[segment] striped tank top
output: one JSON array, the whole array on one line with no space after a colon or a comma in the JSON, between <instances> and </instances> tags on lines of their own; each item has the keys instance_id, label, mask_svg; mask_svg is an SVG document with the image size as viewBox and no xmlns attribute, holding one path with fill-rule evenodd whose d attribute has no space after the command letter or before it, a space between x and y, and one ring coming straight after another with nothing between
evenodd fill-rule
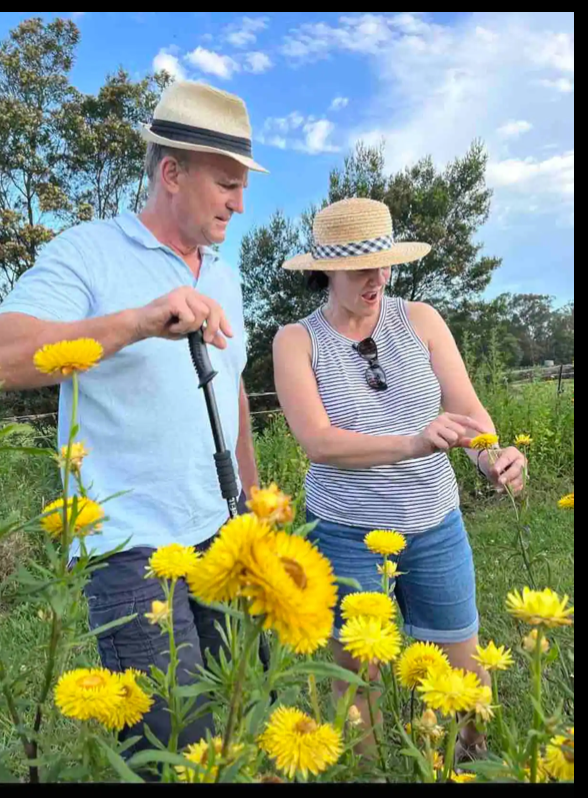
<instances>
[{"instance_id":1,"label":"striped tank top","mask_svg":"<svg viewBox=\"0 0 588 798\"><path fill-rule=\"evenodd\" d=\"M385 297L383 302L380 319L373 337L378 347L379 361L386 374L388 390L381 393L369 388L366 379L367 364L353 349L354 341L337 332L328 322L322 308L301 322L312 339L312 364L321 397L333 427L373 436L409 436L419 434L439 416L441 404L441 387L432 367L428 348L417 335L409 320L406 303L401 299ZM417 534L437 526L460 504L457 480L448 456L443 452L425 458L359 470L341 469L331 465L312 464L306 482L308 509L316 516L326 521L368 529L394 529L405 534Z\"/></svg>"}]
</instances>

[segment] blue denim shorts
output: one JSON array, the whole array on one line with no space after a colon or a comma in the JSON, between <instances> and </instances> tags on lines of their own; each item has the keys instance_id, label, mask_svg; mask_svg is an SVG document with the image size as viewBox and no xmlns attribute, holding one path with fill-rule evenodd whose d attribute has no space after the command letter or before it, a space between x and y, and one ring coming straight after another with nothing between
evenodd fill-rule
<instances>
[{"instance_id":1,"label":"blue denim shorts","mask_svg":"<svg viewBox=\"0 0 588 798\"><path fill-rule=\"evenodd\" d=\"M442 644L461 643L469 640L479 632L479 617L476 600L476 582L472 550L460 510L454 510L439 526L422 533L409 536L407 549L398 559L399 569L403 574L395 584L395 593L404 621L407 635L417 640ZM358 580L364 592L382 592L382 584L378 569L383 560L368 550L364 542L366 534L370 531L321 520L309 512L307 521L319 523L309 538L331 562L338 577ZM336 614L336 638L343 625L339 604ZM355 590L339 585L340 602Z\"/></svg>"}]
</instances>

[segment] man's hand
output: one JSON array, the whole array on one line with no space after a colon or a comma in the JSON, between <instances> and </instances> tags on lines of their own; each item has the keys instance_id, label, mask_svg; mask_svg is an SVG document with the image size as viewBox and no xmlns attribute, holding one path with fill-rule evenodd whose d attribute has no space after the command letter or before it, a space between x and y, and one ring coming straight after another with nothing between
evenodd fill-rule
<instances>
[{"instance_id":1,"label":"man's hand","mask_svg":"<svg viewBox=\"0 0 588 798\"><path fill-rule=\"evenodd\" d=\"M204 339L207 344L211 344L219 349L225 349L227 345L226 337L233 337L232 329L220 305L215 301L188 287L182 287L136 311L136 323L138 340L153 338L162 338L170 340L180 339L202 328L205 323Z\"/></svg>"},{"instance_id":2,"label":"man's hand","mask_svg":"<svg viewBox=\"0 0 588 798\"><path fill-rule=\"evenodd\" d=\"M516 494L520 493L525 485L525 477L528 463L524 454L515 447L510 447L500 451L484 453L480 460L481 467L488 473L488 477L497 490L502 493L508 490Z\"/></svg>"}]
</instances>

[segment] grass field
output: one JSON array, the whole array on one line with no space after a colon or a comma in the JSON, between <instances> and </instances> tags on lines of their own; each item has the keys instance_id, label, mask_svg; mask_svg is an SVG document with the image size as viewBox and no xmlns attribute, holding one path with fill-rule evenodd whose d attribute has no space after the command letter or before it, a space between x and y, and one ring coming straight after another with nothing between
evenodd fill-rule
<instances>
[{"instance_id":1,"label":"grass field","mask_svg":"<svg viewBox=\"0 0 588 798\"><path fill-rule=\"evenodd\" d=\"M530 432L536 440L533 458L529 521L533 551L546 555L535 567L540 587L548 585L562 593L574 594L574 515L557 509L557 500L573 489L573 407L570 384L565 397L557 397L553 386L539 385L507 390L497 398L492 409L505 440L520 432ZM514 549L516 528L509 500L491 495L468 464L459 458L455 464L463 489L464 507L477 565L479 601L484 637L517 649L522 635L505 613L505 599L510 590L523 587L528 581L521 559ZM40 540L20 536L0 545L0 649L13 677L21 677L27 696L37 692L43 664L40 656L48 626L33 603L19 599L11 578L17 566L44 557ZM55 470L50 461L0 454L0 519L16 510L23 519L35 515L47 500L52 499L59 490ZM301 507L305 460L278 416L257 439L263 482L276 481L295 496ZM563 692L564 670L573 674L573 635L571 631L558 636L565 663L554 666L547 688L548 704L553 710L565 697L567 714L573 715L573 701ZM522 666L515 668L503 679L503 693L510 716L523 727L530 719L528 700L520 701L529 677ZM18 742L10 726L0 699L0 775L3 751L11 761ZM58 732L47 745L57 744L64 755L77 736L77 726L58 719ZM72 652L72 664L97 661L95 649L90 643L85 649Z\"/></svg>"}]
</instances>

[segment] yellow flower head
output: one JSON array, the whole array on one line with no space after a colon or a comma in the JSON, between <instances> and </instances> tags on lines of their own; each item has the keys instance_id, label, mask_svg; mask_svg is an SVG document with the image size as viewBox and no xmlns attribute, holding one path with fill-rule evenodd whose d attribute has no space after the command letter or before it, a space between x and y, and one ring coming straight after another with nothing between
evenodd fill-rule
<instances>
[{"instance_id":1,"label":"yellow flower head","mask_svg":"<svg viewBox=\"0 0 588 798\"><path fill-rule=\"evenodd\" d=\"M451 666L447 657L439 647L433 644L425 643L417 643L407 648L395 667L402 686L410 690L417 688L428 675L430 670L450 670Z\"/></svg>"},{"instance_id":2,"label":"yellow flower head","mask_svg":"<svg viewBox=\"0 0 588 798\"><path fill-rule=\"evenodd\" d=\"M387 576L390 580L394 580L406 574L400 572L398 564L395 562L389 560L383 565L377 565L378 573L382 576Z\"/></svg>"},{"instance_id":3,"label":"yellow flower head","mask_svg":"<svg viewBox=\"0 0 588 798\"><path fill-rule=\"evenodd\" d=\"M502 671L506 671L514 665L514 661L511 650L507 650L505 646L498 648L493 641L485 648L478 646L477 650L479 654L473 658L482 665L487 672Z\"/></svg>"},{"instance_id":4,"label":"yellow flower head","mask_svg":"<svg viewBox=\"0 0 588 798\"><path fill-rule=\"evenodd\" d=\"M445 728L439 724L436 713L432 710L426 710L421 718L416 724L416 728L419 735L421 738L430 740L434 745L439 744L445 736Z\"/></svg>"},{"instance_id":5,"label":"yellow flower head","mask_svg":"<svg viewBox=\"0 0 588 798\"><path fill-rule=\"evenodd\" d=\"M124 700L124 693L121 683L115 674L103 669L89 670L85 668L64 674L60 679L55 690L55 703L65 717L81 721L97 720L105 725L112 723Z\"/></svg>"},{"instance_id":6,"label":"yellow flower head","mask_svg":"<svg viewBox=\"0 0 588 798\"><path fill-rule=\"evenodd\" d=\"M575 781L575 729L571 728L566 736L558 736L553 739L547 749L544 766L548 774L554 779L558 781L571 782Z\"/></svg>"},{"instance_id":7,"label":"yellow flower head","mask_svg":"<svg viewBox=\"0 0 588 798\"><path fill-rule=\"evenodd\" d=\"M529 435L523 434L516 437L515 446L523 448L532 446L534 442L533 438Z\"/></svg>"},{"instance_id":8,"label":"yellow flower head","mask_svg":"<svg viewBox=\"0 0 588 798\"><path fill-rule=\"evenodd\" d=\"M68 341L46 346L37 352L34 357L35 368L41 373L51 375L71 376L75 372L86 372L96 366L103 356L103 347L96 341L92 339L79 339L81 340Z\"/></svg>"},{"instance_id":9,"label":"yellow flower head","mask_svg":"<svg viewBox=\"0 0 588 798\"><path fill-rule=\"evenodd\" d=\"M180 766L176 768L180 781L186 783L195 783L214 784L217 779L220 765L234 762L244 751L244 745L232 745L226 762L222 758L223 746L223 738L217 737L209 741L203 740L196 744L190 745L183 754L186 760L198 766L199 770Z\"/></svg>"},{"instance_id":10,"label":"yellow flower head","mask_svg":"<svg viewBox=\"0 0 588 798\"><path fill-rule=\"evenodd\" d=\"M526 652L530 654L536 654L539 641L539 633L538 629L533 629L529 635L523 640L523 647ZM551 646L548 638L543 636L541 640L541 646L543 654L547 655L550 652Z\"/></svg>"},{"instance_id":11,"label":"yellow flower head","mask_svg":"<svg viewBox=\"0 0 588 798\"><path fill-rule=\"evenodd\" d=\"M298 775L308 779L309 774L317 776L326 771L338 762L343 752L343 741L341 733L329 724L318 725L313 719L296 709L280 708L273 714L267 727L260 739L260 747L272 759L276 762L277 767L291 779Z\"/></svg>"},{"instance_id":12,"label":"yellow flower head","mask_svg":"<svg viewBox=\"0 0 588 798\"><path fill-rule=\"evenodd\" d=\"M313 654L318 648L326 646L331 637L334 624L334 611L337 601L337 588L331 564L310 542L300 537L281 532L263 538L254 543L246 571L246 584L242 593L250 599L250 614L254 616L265 616L265 628L275 630L282 643L300 654Z\"/></svg>"},{"instance_id":13,"label":"yellow flower head","mask_svg":"<svg viewBox=\"0 0 588 798\"><path fill-rule=\"evenodd\" d=\"M151 613L147 613L145 617L152 626L163 626L170 620L171 614L171 610L169 602L154 601L152 605L152 609Z\"/></svg>"},{"instance_id":14,"label":"yellow flower head","mask_svg":"<svg viewBox=\"0 0 588 798\"><path fill-rule=\"evenodd\" d=\"M482 685L478 676L474 673L449 669L451 670L430 671L418 689L421 694L426 705L431 709L440 711L446 718L461 712L474 712L477 706Z\"/></svg>"},{"instance_id":15,"label":"yellow flower head","mask_svg":"<svg viewBox=\"0 0 588 798\"><path fill-rule=\"evenodd\" d=\"M341 631L340 640L347 652L364 664L386 664L392 662L400 655L402 642L400 632L395 624L376 618L359 617L348 621Z\"/></svg>"},{"instance_id":16,"label":"yellow flower head","mask_svg":"<svg viewBox=\"0 0 588 798\"><path fill-rule=\"evenodd\" d=\"M348 721L351 726L357 728L364 726L364 721L361 712L357 706L353 705L350 709L348 715Z\"/></svg>"},{"instance_id":17,"label":"yellow flower head","mask_svg":"<svg viewBox=\"0 0 588 798\"><path fill-rule=\"evenodd\" d=\"M483 451L495 448L499 445L499 437L494 434L486 434L477 436L473 439L470 445L471 450Z\"/></svg>"},{"instance_id":18,"label":"yellow flower head","mask_svg":"<svg viewBox=\"0 0 588 798\"><path fill-rule=\"evenodd\" d=\"M152 698L146 694L137 681L141 674L133 670L129 670L122 674L116 674L115 678L122 691L122 702L114 708L111 714L103 723L108 730L121 731L127 727L132 728L141 722L145 715L147 715L154 703Z\"/></svg>"},{"instance_id":19,"label":"yellow flower head","mask_svg":"<svg viewBox=\"0 0 588 798\"><path fill-rule=\"evenodd\" d=\"M218 602L229 602L240 596L246 583L247 565L250 561L253 542L272 534L270 526L253 515L245 515L230 521L221 531L212 546L200 561L197 569L188 575L188 584L195 597L206 604Z\"/></svg>"},{"instance_id":20,"label":"yellow flower head","mask_svg":"<svg viewBox=\"0 0 588 798\"><path fill-rule=\"evenodd\" d=\"M391 598L382 593L356 593L347 596L342 603L342 612L343 618L347 621L359 617L376 617L384 622L393 620L396 616L397 611L396 606Z\"/></svg>"},{"instance_id":21,"label":"yellow flower head","mask_svg":"<svg viewBox=\"0 0 588 798\"><path fill-rule=\"evenodd\" d=\"M509 594L507 604L509 613L516 618L532 626L544 626L550 628L564 627L574 625L571 617L574 613L574 608L569 606L569 596L561 597L549 588L541 592L525 588L522 595L517 591Z\"/></svg>"},{"instance_id":22,"label":"yellow flower head","mask_svg":"<svg viewBox=\"0 0 588 798\"><path fill-rule=\"evenodd\" d=\"M433 768L435 772L439 772L443 770L445 765L445 761L443 755L437 751L433 751L432 754L432 762Z\"/></svg>"},{"instance_id":23,"label":"yellow flower head","mask_svg":"<svg viewBox=\"0 0 588 798\"><path fill-rule=\"evenodd\" d=\"M76 499L77 510L74 534L79 537L85 537L101 530L105 512L99 504L83 496ZM64 500L60 499L45 508L41 524L44 530L52 537L57 540L63 535L64 513ZM67 512L68 527L71 523L74 511L74 497L68 499Z\"/></svg>"},{"instance_id":24,"label":"yellow flower head","mask_svg":"<svg viewBox=\"0 0 588 798\"><path fill-rule=\"evenodd\" d=\"M84 460L89 454L89 452L83 443L73 443L70 458L70 468L73 474L79 476L81 472L82 465ZM60 469L65 469L67 464L68 445L64 445L60 450L60 454L57 459Z\"/></svg>"},{"instance_id":25,"label":"yellow flower head","mask_svg":"<svg viewBox=\"0 0 588 798\"><path fill-rule=\"evenodd\" d=\"M568 509L572 510L575 509L575 492L566 496L559 501L559 505L560 509Z\"/></svg>"},{"instance_id":26,"label":"yellow flower head","mask_svg":"<svg viewBox=\"0 0 588 798\"><path fill-rule=\"evenodd\" d=\"M481 686L476 697L474 710L479 723L488 723L493 720L494 716L493 699L492 689L488 686Z\"/></svg>"},{"instance_id":27,"label":"yellow flower head","mask_svg":"<svg viewBox=\"0 0 588 798\"><path fill-rule=\"evenodd\" d=\"M252 499L248 502L247 507L260 519L267 522L272 525L284 525L290 523L294 520L294 512L291 502L291 497L287 496L281 492L276 484L272 484L268 489L260 489L255 486L252 490Z\"/></svg>"},{"instance_id":28,"label":"yellow flower head","mask_svg":"<svg viewBox=\"0 0 588 798\"><path fill-rule=\"evenodd\" d=\"M200 555L193 547L186 547L179 544L172 544L156 551L149 561L148 576L175 581L187 578L198 566Z\"/></svg>"},{"instance_id":29,"label":"yellow flower head","mask_svg":"<svg viewBox=\"0 0 588 798\"><path fill-rule=\"evenodd\" d=\"M456 784L468 784L477 782L477 776L472 773L466 773L458 774L454 772L451 776L450 781Z\"/></svg>"},{"instance_id":30,"label":"yellow flower head","mask_svg":"<svg viewBox=\"0 0 588 798\"><path fill-rule=\"evenodd\" d=\"M407 547L407 541L405 537L399 533L394 531L374 531L367 535L365 542L368 548L371 552L385 557L400 555Z\"/></svg>"}]
</instances>

